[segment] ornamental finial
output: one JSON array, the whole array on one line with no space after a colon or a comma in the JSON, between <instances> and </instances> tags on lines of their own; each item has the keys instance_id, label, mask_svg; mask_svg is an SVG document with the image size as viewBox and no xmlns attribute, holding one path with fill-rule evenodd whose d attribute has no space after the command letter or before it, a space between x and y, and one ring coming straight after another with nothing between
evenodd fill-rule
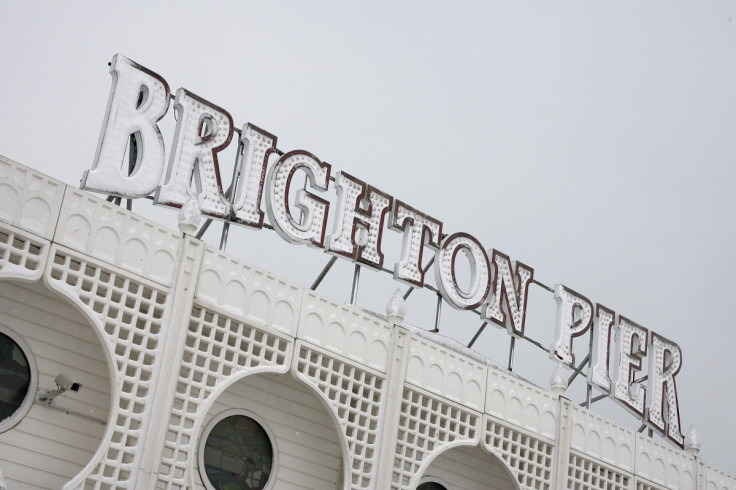
<instances>
[{"instance_id":1,"label":"ornamental finial","mask_svg":"<svg viewBox=\"0 0 736 490\"><path fill-rule=\"evenodd\" d=\"M686 435L685 440L685 448L687 452L691 455L695 456L699 453L701 446L701 442L700 437L693 425L691 425Z\"/></svg>"},{"instance_id":2,"label":"ornamental finial","mask_svg":"<svg viewBox=\"0 0 736 490\"><path fill-rule=\"evenodd\" d=\"M406 315L406 307L404 299L399 289L396 290L388 303L386 307L386 313L389 323L399 324L402 323Z\"/></svg>"},{"instance_id":3,"label":"ornamental finial","mask_svg":"<svg viewBox=\"0 0 736 490\"><path fill-rule=\"evenodd\" d=\"M191 195L189 198L181 208L178 214L178 226L181 232L186 234L193 235L196 231L200 221L201 221L201 214L196 195Z\"/></svg>"},{"instance_id":4,"label":"ornamental finial","mask_svg":"<svg viewBox=\"0 0 736 490\"><path fill-rule=\"evenodd\" d=\"M558 363L550 379L550 383L551 391L556 395L560 396L564 395L568 387L568 379L565 372L563 365Z\"/></svg>"}]
</instances>

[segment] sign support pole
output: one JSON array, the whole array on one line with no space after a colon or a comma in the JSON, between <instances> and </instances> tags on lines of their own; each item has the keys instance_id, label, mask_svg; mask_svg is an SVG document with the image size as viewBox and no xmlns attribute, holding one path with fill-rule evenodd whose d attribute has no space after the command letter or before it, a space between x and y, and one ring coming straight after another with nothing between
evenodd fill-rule
<instances>
[{"instance_id":1,"label":"sign support pole","mask_svg":"<svg viewBox=\"0 0 736 490\"><path fill-rule=\"evenodd\" d=\"M590 354L588 354L580 364L577 368L574 368L574 372L570 377L568 381L568 385L572 383L576 377L580 374L583 367L589 362L590 358Z\"/></svg>"},{"instance_id":2,"label":"sign support pole","mask_svg":"<svg viewBox=\"0 0 736 490\"><path fill-rule=\"evenodd\" d=\"M356 303L359 284L360 272L361 268L359 264L355 264L354 271L352 289L351 297L350 302L351 305L355 305Z\"/></svg>"},{"instance_id":3,"label":"sign support pole","mask_svg":"<svg viewBox=\"0 0 736 490\"><path fill-rule=\"evenodd\" d=\"M436 311L435 324L434 329L431 331L438 334L439 330L440 322L441 318L442 296L438 293L437 294L437 304Z\"/></svg>"},{"instance_id":4,"label":"sign support pole","mask_svg":"<svg viewBox=\"0 0 736 490\"><path fill-rule=\"evenodd\" d=\"M466 347L471 348L480 335L484 330L487 325L487 322L483 322L476 333L470 341Z\"/></svg>"},{"instance_id":5,"label":"sign support pole","mask_svg":"<svg viewBox=\"0 0 736 490\"><path fill-rule=\"evenodd\" d=\"M311 290L315 290L321 283L324 278L330 270L337 260L337 256L332 256L318 276L313 283L310 288Z\"/></svg>"},{"instance_id":6,"label":"sign support pole","mask_svg":"<svg viewBox=\"0 0 736 490\"><path fill-rule=\"evenodd\" d=\"M513 371L514 352L515 350L516 337L512 336L510 342L509 352L508 369L509 371Z\"/></svg>"},{"instance_id":7,"label":"sign support pole","mask_svg":"<svg viewBox=\"0 0 736 490\"><path fill-rule=\"evenodd\" d=\"M592 391L592 387L589 381L586 380L586 400L585 405L587 409L590 409L591 405ZM588 351L589 358L593 350L593 330L591 327L589 335L589 347ZM592 368L592 361L591 366Z\"/></svg>"}]
</instances>

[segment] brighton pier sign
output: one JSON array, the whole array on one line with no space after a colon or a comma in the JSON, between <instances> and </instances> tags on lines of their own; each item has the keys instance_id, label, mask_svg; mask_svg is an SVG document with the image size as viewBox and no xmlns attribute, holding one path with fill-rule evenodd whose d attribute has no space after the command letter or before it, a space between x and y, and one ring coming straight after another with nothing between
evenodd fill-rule
<instances>
[{"instance_id":1,"label":"brighton pier sign","mask_svg":"<svg viewBox=\"0 0 736 490\"><path fill-rule=\"evenodd\" d=\"M109 65L113 81L101 134L92 168L83 174L81 188L127 199L153 196L156 204L178 208L195 203L203 215L257 229L264 228L263 200L271 226L285 240L294 244L306 244L374 269L383 269L382 239L384 228L403 234L401 255L393 270L394 279L415 287L424 286L423 254L426 248L434 249L434 276L441 296L456 309L478 311L483 320L506 328L513 337L524 337L528 290L535 270L496 250L489 251L473 236L464 232L444 236L442 222L342 171L333 177L337 197L331 234L326 235L331 204L319 194L328 191L332 167L307 151L296 150L281 154L276 148L277 137L249 123L237 132L229 112L180 87L175 96L176 125L167 165L164 142L157 123L167 114L172 96L167 82L159 75L118 54ZM680 346L560 284L554 288L557 311L555 340L549 351L551 358L574 368L573 341L593 327L588 384L595 386L679 446L683 446L675 378L682 363ZM239 133L242 152L235 161L239 178L230 200L223 191L217 155L231 143L234 131ZM456 264L461 255L471 269L470 280L458 281ZM305 173L310 185L290 193L296 171ZM635 376L647 356L649 363L646 387ZM278 158L268 169L270 154L277 153ZM300 219L294 218L293 208L299 209Z\"/></svg>"}]
</instances>

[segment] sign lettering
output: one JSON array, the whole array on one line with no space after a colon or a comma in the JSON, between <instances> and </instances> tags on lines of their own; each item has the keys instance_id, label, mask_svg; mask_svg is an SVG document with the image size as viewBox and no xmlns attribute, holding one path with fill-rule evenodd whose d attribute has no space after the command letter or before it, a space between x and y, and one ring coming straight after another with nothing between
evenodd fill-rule
<instances>
[{"instance_id":1,"label":"sign lettering","mask_svg":"<svg viewBox=\"0 0 736 490\"><path fill-rule=\"evenodd\" d=\"M276 136L249 123L240 131L240 149L236 162L237 175L230 200L223 191L217 156L231 143L234 127L229 112L182 88L177 90L174 104L177 121L164 182L160 184L164 169L165 147L158 124L168 111L171 96L167 82L159 75L118 54L111 61L112 88L93 166L83 176L81 188L127 198L146 197L153 193L155 203L179 208L195 198L203 215L259 229L264 225L263 203L271 225L284 240L294 244L305 244L375 269L383 269L382 239L385 228L403 234L400 257L393 268L393 278L416 288L425 285L424 249L433 249L435 279L443 299L458 310L476 310L482 319L507 329L511 336L524 337L529 286L534 282L534 269L495 249L489 250L467 232L444 235L442 222L344 172L336 172L334 188L337 194L332 232L327 235L330 202L323 196L329 189L332 166L305 150L294 150L280 156L268 169L270 155L276 151ZM675 378L683 362L680 348L674 343L619 315L560 284L554 288L557 311L555 343L549 348L552 359L575 368L574 341L592 328L593 341L587 382L606 393L679 446L683 447ZM458 261L466 261L470 267L469 280L458 280ZM309 185L290 193L296 174L305 174ZM635 378L648 354L648 385Z\"/></svg>"}]
</instances>

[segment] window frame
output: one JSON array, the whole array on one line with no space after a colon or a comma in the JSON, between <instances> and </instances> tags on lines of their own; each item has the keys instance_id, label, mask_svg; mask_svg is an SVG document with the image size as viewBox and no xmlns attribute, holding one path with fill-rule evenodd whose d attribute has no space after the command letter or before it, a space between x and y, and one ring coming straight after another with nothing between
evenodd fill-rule
<instances>
[{"instance_id":1,"label":"window frame","mask_svg":"<svg viewBox=\"0 0 736 490\"><path fill-rule=\"evenodd\" d=\"M0 422L0 433L3 433L15 427L28 413L34 404L37 394L39 377L37 364L31 348L22 336L12 329L4 324L0 323L0 332L10 338L20 349L27 361L30 373L30 379L28 389L22 403L14 413Z\"/></svg>"},{"instance_id":2,"label":"window frame","mask_svg":"<svg viewBox=\"0 0 736 490\"><path fill-rule=\"evenodd\" d=\"M221 412L214 416L205 426L201 433L197 454L198 470L203 484L207 490L217 490L212 484L209 479L205 468L204 457L205 447L208 438L213 428L221 421L232 416L244 416L249 418L256 422L265 432L269 440L273 454L272 459L271 471L267 482L263 490L268 490L272 489L275 483L279 462L277 442L271 429L264 419L257 414L248 410L239 408L233 408Z\"/></svg>"}]
</instances>

